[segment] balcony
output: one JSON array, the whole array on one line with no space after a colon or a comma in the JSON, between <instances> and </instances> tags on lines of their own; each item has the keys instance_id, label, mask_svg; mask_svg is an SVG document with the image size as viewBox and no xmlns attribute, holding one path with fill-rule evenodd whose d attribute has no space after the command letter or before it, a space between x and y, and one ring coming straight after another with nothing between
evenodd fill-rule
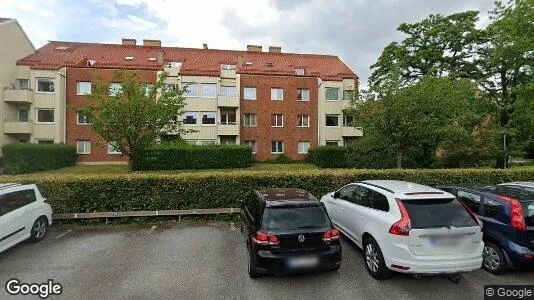
<instances>
[{"instance_id":1,"label":"balcony","mask_svg":"<svg viewBox=\"0 0 534 300\"><path fill-rule=\"evenodd\" d=\"M181 67L165 67L163 71L167 73L167 76L171 77L175 77L179 76L180 68Z\"/></svg>"},{"instance_id":2,"label":"balcony","mask_svg":"<svg viewBox=\"0 0 534 300\"><path fill-rule=\"evenodd\" d=\"M10 121L6 120L5 122L4 120L4 133L9 134L32 134L33 130L33 122L29 121L25 122L17 121Z\"/></svg>"},{"instance_id":3,"label":"balcony","mask_svg":"<svg viewBox=\"0 0 534 300\"><path fill-rule=\"evenodd\" d=\"M33 103L34 98L34 94L33 90L23 90L9 89L5 89L4 92L4 101L6 102L23 103Z\"/></svg>"},{"instance_id":4,"label":"balcony","mask_svg":"<svg viewBox=\"0 0 534 300\"><path fill-rule=\"evenodd\" d=\"M221 135L230 136L235 136L239 135L239 124L235 122L227 123L222 123L220 122L217 127L217 135L223 136Z\"/></svg>"},{"instance_id":5,"label":"balcony","mask_svg":"<svg viewBox=\"0 0 534 300\"><path fill-rule=\"evenodd\" d=\"M218 98L218 106L221 107L239 107L240 101L238 96L225 96L219 95Z\"/></svg>"},{"instance_id":6,"label":"balcony","mask_svg":"<svg viewBox=\"0 0 534 300\"><path fill-rule=\"evenodd\" d=\"M221 73L220 77L223 78L230 78L235 79L236 77L236 70L234 69L221 69Z\"/></svg>"},{"instance_id":7,"label":"balcony","mask_svg":"<svg viewBox=\"0 0 534 300\"><path fill-rule=\"evenodd\" d=\"M342 129L342 136L345 137L359 137L363 136L363 128L361 127L343 126Z\"/></svg>"}]
</instances>

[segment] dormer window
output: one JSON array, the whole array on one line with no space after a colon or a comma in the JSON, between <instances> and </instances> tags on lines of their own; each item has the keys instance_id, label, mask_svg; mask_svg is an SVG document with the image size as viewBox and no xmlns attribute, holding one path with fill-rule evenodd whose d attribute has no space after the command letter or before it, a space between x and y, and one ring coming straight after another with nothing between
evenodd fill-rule
<instances>
[{"instance_id":1,"label":"dormer window","mask_svg":"<svg viewBox=\"0 0 534 300\"><path fill-rule=\"evenodd\" d=\"M150 61L155 61L158 59L154 57L151 57L147 59Z\"/></svg>"},{"instance_id":2,"label":"dormer window","mask_svg":"<svg viewBox=\"0 0 534 300\"><path fill-rule=\"evenodd\" d=\"M135 57L133 56L127 56L126 55L125 60L134 60Z\"/></svg>"},{"instance_id":3,"label":"dormer window","mask_svg":"<svg viewBox=\"0 0 534 300\"><path fill-rule=\"evenodd\" d=\"M182 64L182 62L172 61L168 62L167 63L167 67L170 68L181 68Z\"/></svg>"},{"instance_id":4,"label":"dormer window","mask_svg":"<svg viewBox=\"0 0 534 300\"><path fill-rule=\"evenodd\" d=\"M244 63L246 64L244 65L248 66L252 66L253 64L253 63L248 61Z\"/></svg>"},{"instance_id":5,"label":"dormer window","mask_svg":"<svg viewBox=\"0 0 534 300\"><path fill-rule=\"evenodd\" d=\"M295 70L295 74L299 76L304 76L305 74L305 69L301 68L296 68Z\"/></svg>"},{"instance_id":6,"label":"dormer window","mask_svg":"<svg viewBox=\"0 0 534 300\"><path fill-rule=\"evenodd\" d=\"M87 60L87 66L89 67L93 66L96 62L96 60Z\"/></svg>"},{"instance_id":7,"label":"dormer window","mask_svg":"<svg viewBox=\"0 0 534 300\"><path fill-rule=\"evenodd\" d=\"M59 46L55 48L55 50L64 51L70 48L67 46Z\"/></svg>"},{"instance_id":8,"label":"dormer window","mask_svg":"<svg viewBox=\"0 0 534 300\"><path fill-rule=\"evenodd\" d=\"M224 70L235 70L236 68L237 67L233 64L221 64L221 69Z\"/></svg>"}]
</instances>

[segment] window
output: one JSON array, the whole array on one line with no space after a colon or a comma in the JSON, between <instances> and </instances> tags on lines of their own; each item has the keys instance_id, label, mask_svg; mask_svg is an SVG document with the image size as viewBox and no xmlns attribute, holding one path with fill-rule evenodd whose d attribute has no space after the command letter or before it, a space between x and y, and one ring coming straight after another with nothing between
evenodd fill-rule
<instances>
[{"instance_id":1,"label":"window","mask_svg":"<svg viewBox=\"0 0 534 300\"><path fill-rule=\"evenodd\" d=\"M338 101L339 99L339 88L334 88L329 87L325 88L325 97L326 101Z\"/></svg>"},{"instance_id":2,"label":"window","mask_svg":"<svg viewBox=\"0 0 534 300\"><path fill-rule=\"evenodd\" d=\"M339 115L326 115L325 118L325 125L328 127L338 127L339 125Z\"/></svg>"},{"instance_id":3,"label":"window","mask_svg":"<svg viewBox=\"0 0 534 300\"><path fill-rule=\"evenodd\" d=\"M37 122L40 123L54 123L54 109L37 109Z\"/></svg>"},{"instance_id":4,"label":"window","mask_svg":"<svg viewBox=\"0 0 534 300\"><path fill-rule=\"evenodd\" d=\"M281 114L272 114L271 117L271 127L283 127L283 115Z\"/></svg>"},{"instance_id":5,"label":"window","mask_svg":"<svg viewBox=\"0 0 534 300\"><path fill-rule=\"evenodd\" d=\"M224 70L235 70L236 68L236 66L232 64L221 64L221 69Z\"/></svg>"},{"instance_id":6,"label":"window","mask_svg":"<svg viewBox=\"0 0 534 300\"><path fill-rule=\"evenodd\" d=\"M176 84L165 84L164 87L164 91L174 91L178 89L176 88L178 88Z\"/></svg>"},{"instance_id":7,"label":"window","mask_svg":"<svg viewBox=\"0 0 534 300\"><path fill-rule=\"evenodd\" d=\"M347 126L351 127L354 126L354 116L350 115L343 115L343 126Z\"/></svg>"},{"instance_id":8,"label":"window","mask_svg":"<svg viewBox=\"0 0 534 300\"><path fill-rule=\"evenodd\" d=\"M187 112L182 115L183 120L183 124L190 125L196 125L197 123L197 113L195 112Z\"/></svg>"},{"instance_id":9,"label":"window","mask_svg":"<svg viewBox=\"0 0 534 300\"><path fill-rule=\"evenodd\" d=\"M198 95L198 85L195 83L183 83L183 86L186 87L185 93L184 96L187 97L197 97Z\"/></svg>"},{"instance_id":10,"label":"window","mask_svg":"<svg viewBox=\"0 0 534 300\"><path fill-rule=\"evenodd\" d=\"M91 118L89 114L82 112L78 112L77 115L77 124L91 124Z\"/></svg>"},{"instance_id":11,"label":"window","mask_svg":"<svg viewBox=\"0 0 534 300\"><path fill-rule=\"evenodd\" d=\"M302 230L302 228L330 228L331 224L324 208L319 205L314 205L312 206L303 206L274 208L266 208L263 217L261 228L265 228L265 230L286 231Z\"/></svg>"},{"instance_id":12,"label":"window","mask_svg":"<svg viewBox=\"0 0 534 300\"><path fill-rule=\"evenodd\" d=\"M221 96L230 96L232 97L237 95L236 88L235 86L221 86L220 93Z\"/></svg>"},{"instance_id":13,"label":"window","mask_svg":"<svg viewBox=\"0 0 534 300\"><path fill-rule=\"evenodd\" d=\"M344 138L343 141L343 145L344 147L348 147L352 145L352 144L356 142L357 138Z\"/></svg>"},{"instance_id":14,"label":"window","mask_svg":"<svg viewBox=\"0 0 534 300\"><path fill-rule=\"evenodd\" d=\"M91 141L85 140L78 140L77 143L77 154L90 154L91 152Z\"/></svg>"},{"instance_id":15,"label":"window","mask_svg":"<svg viewBox=\"0 0 534 300\"><path fill-rule=\"evenodd\" d=\"M216 113L214 112L202 112L202 125L215 125L216 123Z\"/></svg>"},{"instance_id":16,"label":"window","mask_svg":"<svg viewBox=\"0 0 534 300\"><path fill-rule=\"evenodd\" d=\"M309 101L309 89L297 89L297 100L300 101Z\"/></svg>"},{"instance_id":17,"label":"window","mask_svg":"<svg viewBox=\"0 0 534 300\"><path fill-rule=\"evenodd\" d=\"M486 197L484 200L484 216L490 218L496 218L500 215L504 213L506 209L504 204L497 201L492 200Z\"/></svg>"},{"instance_id":18,"label":"window","mask_svg":"<svg viewBox=\"0 0 534 300\"><path fill-rule=\"evenodd\" d=\"M299 115L298 118L298 127L309 127L309 115Z\"/></svg>"},{"instance_id":19,"label":"window","mask_svg":"<svg viewBox=\"0 0 534 300\"><path fill-rule=\"evenodd\" d=\"M21 122L28 122L29 120L29 110L27 109L18 109L18 121Z\"/></svg>"},{"instance_id":20,"label":"window","mask_svg":"<svg viewBox=\"0 0 534 300\"><path fill-rule=\"evenodd\" d=\"M271 152L274 153L283 153L284 151L284 145L283 141L272 141L272 148Z\"/></svg>"},{"instance_id":21,"label":"window","mask_svg":"<svg viewBox=\"0 0 534 300\"><path fill-rule=\"evenodd\" d=\"M29 81L29 79L17 79L17 88L20 90L29 90L30 86Z\"/></svg>"},{"instance_id":22,"label":"window","mask_svg":"<svg viewBox=\"0 0 534 300\"><path fill-rule=\"evenodd\" d=\"M305 74L305 70L302 68L296 68L295 70L295 74L299 76L303 76Z\"/></svg>"},{"instance_id":23,"label":"window","mask_svg":"<svg viewBox=\"0 0 534 300\"><path fill-rule=\"evenodd\" d=\"M91 82L86 82L78 81L77 84L77 95L84 95L91 94Z\"/></svg>"},{"instance_id":24,"label":"window","mask_svg":"<svg viewBox=\"0 0 534 300\"><path fill-rule=\"evenodd\" d=\"M339 141L326 141L326 146L339 146Z\"/></svg>"},{"instance_id":25,"label":"window","mask_svg":"<svg viewBox=\"0 0 534 300\"><path fill-rule=\"evenodd\" d=\"M353 91L355 90L344 90L343 99L346 100L350 100L354 99L355 92Z\"/></svg>"},{"instance_id":26,"label":"window","mask_svg":"<svg viewBox=\"0 0 534 300\"><path fill-rule=\"evenodd\" d=\"M38 141L37 139L37 144L54 144L54 140L44 139L39 139Z\"/></svg>"},{"instance_id":27,"label":"window","mask_svg":"<svg viewBox=\"0 0 534 300\"><path fill-rule=\"evenodd\" d=\"M471 217L467 211L459 201L454 198L448 198L446 199L435 199L401 200L403 203L410 217L411 223L411 227L414 229L444 227L454 227L458 228L465 227L472 227L477 226L476 222Z\"/></svg>"},{"instance_id":28,"label":"window","mask_svg":"<svg viewBox=\"0 0 534 300\"><path fill-rule=\"evenodd\" d=\"M234 109L225 109L221 108L220 113L220 124L227 125L235 125L236 123L236 110Z\"/></svg>"},{"instance_id":29,"label":"window","mask_svg":"<svg viewBox=\"0 0 534 300\"><path fill-rule=\"evenodd\" d=\"M459 190L457 193L457 198L474 212L478 214L481 200L481 196L467 192Z\"/></svg>"},{"instance_id":30,"label":"window","mask_svg":"<svg viewBox=\"0 0 534 300\"><path fill-rule=\"evenodd\" d=\"M117 146L116 147L116 142L109 142L107 148L107 153L111 155L115 155L122 154L119 150Z\"/></svg>"},{"instance_id":31,"label":"window","mask_svg":"<svg viewBox=\"0 0 534 300\"><path fill-rule=\"evenodd\" d=\"M54 93L55 89L54 88L54 78L37 78L37 90L38 92L49 93Z\"/></svg>"},{"instance_id":32,"label":"window","mask_svg":"<svg viewBox=\"0 0 534 300\"><path fill-rule=\"evenodd\" d=\"M375 191L371 191L372 197L372 208L383 211L388 212L389 210L389 203L386 196L380 193Z\"/></svg>"},{"instance_id":33,"label":"window","mask_svg":"<svg viewBox=\"0 0 534 300\"><path fill-rule=\"evenodd\" d=\"M283 100L283 89L281 88L271 88L271 100Z\"/></svg>"},{"instance_id":34,"label":"window","mask_svg":"<svg viewBox=\"0 0 534 300\"><path fill-rule=\"evenodd\" d=\"M201 143L201 145L205 146L206 145L215 145L216 143L216 141L214 140L202 140Z\"/></svg>"},{"instance_id":35,"label":"window","mask_svg":"<svg viewBox=\"0 0 534 300\"><path fill-rule=\"evenodd\" d=\"M181 62L171 61L169 62L167 62L167 67L170 68L181 68L182 64Z\"/></svg>"},{"instance_id":36,"label":"window","mask_svg":"<svg viewBox=\"0 0 534 300\"><path fill-rule=\"evenodd\" d=\"M251 149L253 154L256 154L257 150L256 141L245 141L245 145Z\"/></svg>"},{"instance_id":37,"label":"window","mask_svg":"<svg viewBox=\"0 0 534 300\"><path fill-rule=\"evenodd\" d=\"M244 114L244 126L253 127L257 126L256 125L256 114Z\"/></svg>"},{"instance_id":38,"label":"window","mask_svg":"<svg viewBox=\"0 0 534 300\"><path fill-rule=\"evenodd\" d=\"M202 97L209 98L215 98L216 96L217 85L215 84L211 84L211 83L209 84L202 84Z\"/></svg>"},{"instance_id":39,"label":"window","mask_svg":"<svg viewBox=\"0 0 534 300\"><path fill-rule=\"evenodd\" d=\"M298 154L307 154L311 144L310 143L309 141L305 141L303 142L298 142Z\"/></svg>"},{"instance_id":40,"label":"window","mask_svg":"<svg viewBox=\"0 0 534 300\"><path fill-rule=\"evenodd\" d=\"M355 189L359 186L353 185L349 185L347 186L346 186L337 191L337 198L342 200L349 201L352 199Z\"/></svg>"},{"instance_id":41,"label":"window","mask_svg":"<svg viewBox=\"0 0 534 300\"><path fill-rule=\"evenodd\" d=\"M18 191L14 192L6 193L0 196L0 216L4 215L15 210L20 208L33 202L36 201L35 192L32 190L24 190L22 191Z\"/></svg>"},{"instance_id":42,"label":"window","mask_svg":"<svg viewBox=\"0 0 534 300\"><path fill-rule=\"evenodd\" d=\"M256 88L254 87L244 87L244 100L256 100Z\"/></svg>"},{"instance_id":43,"label":"window","mask_svg":"<svg viewBox=\"0 0 534 300\"><path fill-rule=\"evenodd\" d=\"M197 145L197 140L185 140L188 144L193 145Z\"/></svg>"},{"instance_id":44,"label":"window","mask_svg":"<svg viewBox=\"0 0 534 300\"><path fill-rule=\"evenodd\" d=\"M236 136L221 136L220 139L220 144L223 145L236 145Z\"/></svg>"},{"instance_id":45,"label":"window","mask_svg":"<svg viewBox=\"0 0 534 300\"><path fill-rule=\"evenodd\" d=\"M108 92L110 96L115 96L122 92L122 84L120 83L112 83L109 85L109 89Z\"/></svg>"}]
</instances>

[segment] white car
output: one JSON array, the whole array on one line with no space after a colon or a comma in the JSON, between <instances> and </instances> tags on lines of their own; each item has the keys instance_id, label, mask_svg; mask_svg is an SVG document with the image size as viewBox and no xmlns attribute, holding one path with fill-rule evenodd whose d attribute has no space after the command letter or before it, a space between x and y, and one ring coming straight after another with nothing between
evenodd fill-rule
<instances>
[{"instance_id":1,"label":"white car","mask_svg":"<svg viewBox=\"0 0 534 300\"><path fill-rule=\"evenodd\" d=\"M19 243L28 239L33 242L37 242L41 240L45 237L49 227L52 223L52 208L42 196L38 189L34 184L26 185L7 183L5 184L0 184L0 252L1 252Z\"/></svg>"},{"instance_id":2,"label":"white car","mask_svg":"<svg viewBox=\"0 0 534 300\"><path fill-rule=\"evenodd\" d=\"M370 275L377 279L384 279L390 277L393 271L412 274L419 278L425 275L449 275L459 281L459 273L471 271L481 267L484 244L482 238L482 224L478 218L451 194L437 189L418 184L400 181L378 180L371 180L349 184L336 191L323 196L321 201L325 206L335 226L347 237L364 250L365 265Z\"/></svg>"}]
</instances>

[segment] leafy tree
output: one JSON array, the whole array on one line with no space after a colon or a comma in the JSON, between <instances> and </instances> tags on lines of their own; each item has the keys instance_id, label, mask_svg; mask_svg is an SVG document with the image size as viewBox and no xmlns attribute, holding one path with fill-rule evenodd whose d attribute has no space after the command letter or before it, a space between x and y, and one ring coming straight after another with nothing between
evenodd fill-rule
<instances>
[{"instance_id":1,"label":"leafy tree","mask_svg":"<svg viewBox=\"0 0 534 300\"><path fill-rule=\"evenodd\" d=\"M121 88L113 90L108 83L98 82L93 86L92 91L89 97L93 100L91 104L83 108L82 112L90 116L93 129L105 140L111 143L122 153L128 157L130 170L133 161L139 151L151 145L161 134L171 131L179 134L186 132L180 129L180 121L173 125L169 122L172 118L183 113L184 103L183 93L185 89L171 89L165 88L166 73L160 74L155 84L147 84L140 81L137 72L121 72L114 73L113 82L121 82Z\"/></svg>"}]
</instances>

